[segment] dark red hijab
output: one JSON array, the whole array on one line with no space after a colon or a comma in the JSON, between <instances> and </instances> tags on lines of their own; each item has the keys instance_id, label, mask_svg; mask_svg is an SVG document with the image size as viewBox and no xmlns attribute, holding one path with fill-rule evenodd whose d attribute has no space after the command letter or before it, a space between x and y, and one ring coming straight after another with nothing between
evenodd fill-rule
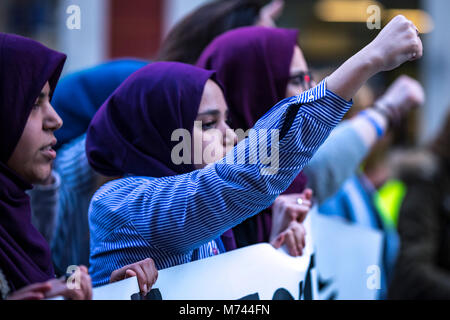
<instances>
[{"instance_id":1,"label":"dark red hijab","mask_svg":"<svg viewBox=\"0 0 450 320\"><path fill-rule=\"evenodd\" d=\"M54 277L54 273L48 244L43 237L31 224L31 212L29 198L25 191L33 187L21 178L7 166L7 161L11 156L21 137L35 101L48 80L53 92L67 56L49 49L37 42L19 36L0 33L0 141L1 145L0 150L0 268L5 275L12 291L16 290L33 283L42 282Z\"/></svg>"},{"instance_id":2,"label":"dark red hijab","mask_svg":"<svg viewBox=\"0 0 450 320\"><path fill-rule=\"evenodd\" d=\"M204 68L216 71L218 80L223 84L226 100L228 105L233 128L246 130L253 127L258 120L277 103L285 98L290 72L290 68L295 46L297 45L298 31L289 29L258 27L254 26L236 29L223 34L215 39L204 51L196 64ZM228 250L256 243L269 241L271 226L271 208L249 219L233 229L235 244L231 233L227 232L223 238L225 246ZM301 173L283 194L299 193L304 190L307 180L305 174Z\"/></svg>"}]
</instances>

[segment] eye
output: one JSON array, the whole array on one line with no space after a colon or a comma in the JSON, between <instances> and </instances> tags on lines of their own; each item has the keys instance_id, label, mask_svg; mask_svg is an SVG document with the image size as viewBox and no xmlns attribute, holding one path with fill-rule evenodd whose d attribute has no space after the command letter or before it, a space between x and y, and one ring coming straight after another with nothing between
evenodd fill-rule
<instances>
[{"instance_id":1,"label":"eye","mask_svg":"<svg viewBox=\"0 0 450 320\"><path fill-rule=\"evenodd\" d=\"M296 86L303 85L303 81L302 81L298 78L295 78L291 79L289 83Z\"/></svg>"},{"instance_id":2,"label":"eye","mask_svg":"<svg viewBox=\"0 0 450 320\"><path fill-rule=\"evenodd\" d=\"M202 122L202 130L204 131L214 128L217 123L217 121L211 121L209 122Z\"/></svg>"}]
</instances>

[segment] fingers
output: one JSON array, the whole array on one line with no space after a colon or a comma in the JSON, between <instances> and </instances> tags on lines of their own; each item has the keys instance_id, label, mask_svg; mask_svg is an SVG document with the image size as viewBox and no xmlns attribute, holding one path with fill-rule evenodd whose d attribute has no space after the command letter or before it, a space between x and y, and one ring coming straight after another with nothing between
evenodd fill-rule
<instances>
[{"instance_id":1,"label":"fingers","mask_svg":"<svg viewBox=\"0 0 450 320\"><path fill-rule=\"evenodd\" d=\"M128 266L128 268L135 272L138 282L139 287L142 294L146 294L148 293L147 278L146 274L141 265L139 264L141 263L138 263Z\"/></svg>"},{"instance_id":2,"label":"fingers","mask_svg":"<svg viewBox=\"0 0 450 320\"><path fill-rule=\"evenodd\" d=\"M306 189L305 189L303 193L305 196L307 200L312 201L313 193L314 192L310 189L308 188Z\"/></svg>"},{"instance_id":3,"label":"fingers","mask_svg":"<svg viewBox=\"0 0 450 320\"><path fill-rule=\"evenodd\" d=\"M125 279L126 279L137 276L136 272L132 271L134 270L129 269L127 271L126 269L125 275Z\"/></svg>"},{"instance_id":4,"label":"fingers","mask_svg":"<svg viewBox=\"0 0 450 320\"><path fill-rule=\"evenodd\" d=\"M72 300L92 300L93 293L92 288L92 281L87 269L85 266L80 266L75 272L74 276L79 279L74 283L78 284L74 287L68 287L65 283L65 289L62 295L67 299Z\"/></svg>"},{"instance_id":5,"label":"fingers","mask_svg":"<svg viewBox=\"0 0 450 320\"><path fill-rule=\"evenodd\" d=\"M279 249L282 245L284 243L285 237L285 233L281 233L283 234L277 235L279 236L272 241L271 240L271 244L275 249Z\"/></svg>"},{"instance_id":6,"label":"fingers","mask_svg":"<svg viewBox=\"0 0 450 320\"><path fill-rule=\"evenodd\" d=\"M300 205L295 203L290 204L286 205L286 210L288 214L290 221L295 221L300 222L300 223L304 221L310 209L311 208L307 205L303 205L305 204Z\"/></svg>"},{"instance_id":7,"label":"fingers","mask_svg":"<svg viewBox=\"0 0 450 320\"><path fill-rule=\"evenodd\" d=\"M33 284L21 289L15 292L42 292L42 293L50 291L52 287L51 283L47 281L47 282Z\"/></svg>"},{"instance_id":8,"label":"fingers","mask_svg":"<svg viewBox=\"0 0 450 320\"><path fill-rule=\"evenodd\" d=\"M93 294L92 281L90 276L87 271L83 273L82 287L82 291L84 294L83 300L92 300Z\"/></svg>"},{"instance_id":9,"label":"fingers","mask_svg":"<svg viewBox=\"0 0 450 320\"><path fill-rule=\"evenodd\" d=\"M295 230L289 229L286 231L285 232L285 243L287 248L290 255L295 257L299 255L295 236L294 231Z\"/></svg>"},{"instance_id":10,"label":"fingers","mask_svg":"<svg viewBox=\"0 0 450 320\"><path fill-rule=\"evenodd\" d=\"M38 283L27 286L14 292L7 297L8 300L40 300L45 298L45 293L51 290L52 287L50 282L46 282L42 283Z\"/></svg>"},{"instance_id":11,"label":"fingers","mask_svg":"<svg viewBox=\"0 0 450 320\"><path fill-rule=\"evenodd\" d=\"M140 263L142 268L146 276L146 287L147 293L148 293L153 285L156 281L158 276L158 272L156 268L152 259L148 258L141 262Z\"/></svg>"}]
</instances>

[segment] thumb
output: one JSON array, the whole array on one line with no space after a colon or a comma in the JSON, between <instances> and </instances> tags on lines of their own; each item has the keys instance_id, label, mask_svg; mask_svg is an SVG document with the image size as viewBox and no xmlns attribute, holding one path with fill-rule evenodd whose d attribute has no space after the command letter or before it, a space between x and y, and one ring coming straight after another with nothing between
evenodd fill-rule
<instances>
[{"instance_id":1,"label":"thumb","mask_svg":"<svg viewBox=\"0 0 450 320\"><path fill-rule=\"evenodd\" d=\"M308 188L309 189L306 189L304 193L307 200L311 200L313 196L313 192L312 190Z\"/></svg>"},{"instance_id":2,"label":"thumb","mask_svg":"<svg viewBox=\"0 0 450 320\"><path fill-rule=\"evenodd\" d=\"M137 276L137 274L132 269L128 269L127 271L126 269L125 278L125 279Z\"/></svg>"},{"instance_id":3,"label":"thumb","mask_svg":"<svg viewBox=\"0 0 450 320\"><path fill-rule=\"evenodd\" d=\"M281 247L281 246L284 242L285 235L283 234L285 233L283 233L279 235L276 239L271 242L273 243L271 243L273 247L277 249Z\"/></svg>"}]
</instances>

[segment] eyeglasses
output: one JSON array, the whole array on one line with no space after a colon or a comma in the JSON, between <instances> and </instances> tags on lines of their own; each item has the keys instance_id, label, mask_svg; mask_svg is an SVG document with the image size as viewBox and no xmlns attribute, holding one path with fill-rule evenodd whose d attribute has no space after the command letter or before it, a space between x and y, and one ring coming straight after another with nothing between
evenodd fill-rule
<instances>
[{"instance_id":1,"label":"eyeglasses","mask_svg":"<svg viewBox=\"0 0 450 320\"><path fill-rule=\"evenodd\" d=\"M303 71L293 76L289 77L289 82L295 85L300 85L307 90L312 88L312 86L314 82L312 75L313 74L309 71L303 72Z\"/></svg>"}]
</instances>

